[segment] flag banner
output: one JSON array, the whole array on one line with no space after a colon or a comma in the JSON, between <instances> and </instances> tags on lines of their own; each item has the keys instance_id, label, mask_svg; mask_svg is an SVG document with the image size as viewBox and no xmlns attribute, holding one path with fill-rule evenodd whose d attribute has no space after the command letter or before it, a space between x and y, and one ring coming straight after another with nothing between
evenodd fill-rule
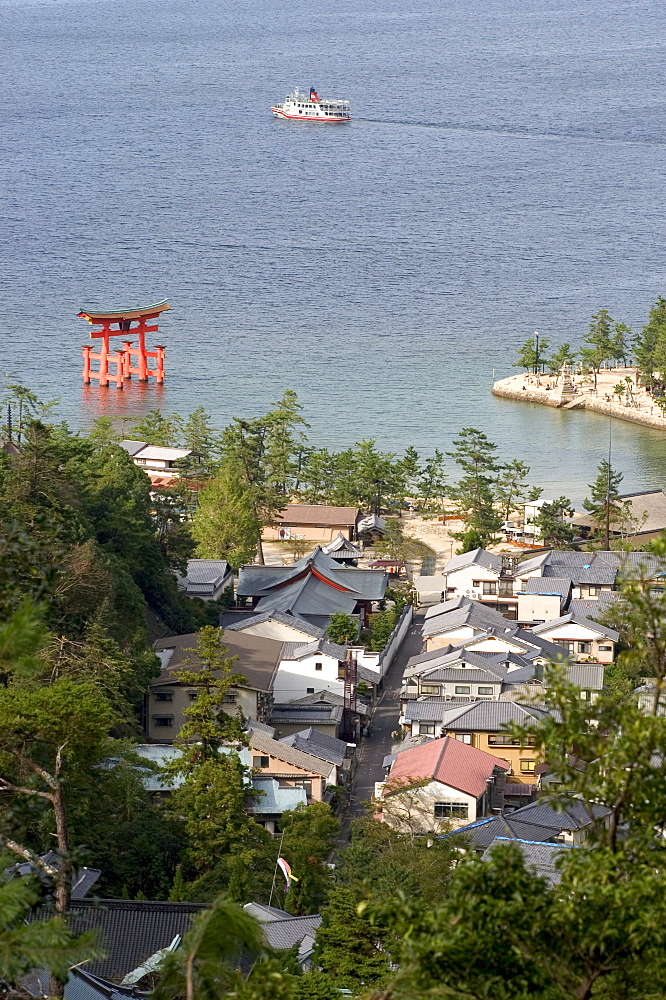
<instances>
[{"instance_id":1,"label":"flag banner","mask_svg":"<svg viewBox=\"0 0 666 1000\"><path fill-rule=\"evenodd\" d=\"M289 892L291 881L298 882L298 878L293 875L290 867L286 860L278 857L277 862L285 877L286 884L285 893Z\"/></svg>"}]
</instances>

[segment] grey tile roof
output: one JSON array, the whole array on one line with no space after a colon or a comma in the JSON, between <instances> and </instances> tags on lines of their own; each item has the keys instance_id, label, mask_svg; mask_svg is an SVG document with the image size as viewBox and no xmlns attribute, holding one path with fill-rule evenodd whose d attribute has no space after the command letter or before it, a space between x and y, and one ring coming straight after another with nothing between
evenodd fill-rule
<instances>
[{"instance_id":1,"label":"grey tile roof","mask_svg":"<svg viewBox=\"0 0 666 1000\"><path fill-rule=\"evenodd\" d=\"M317 616L303 617L275 610L269 609L259 613L252 611L226 611L221 614L221 624L225 631L242 631L254 625L269 621L274 621L299 631L312 638L321 638L325 636L329 618L328 614L321 617L321 621L317 621Z\"/></svg>"},{"instance_id":2,"label":"grey tile roof","mask_svg":"<svg viewBox=\"0 0 666 1000\"><path fill-rule=\"evenodd\" d=\"M449 699L445 700L441 698L433 698L431 699L421 699L407 702L403 714L406 722L437 722L441 723L446 713L454 707L460 707L474 703L469 699L462 699L453 701Z\"/></svg>"},{"instance_id":3,"label":"grey tile roof","mask_svg":"<svg viewBox=\"0 0 666 1000\"><path fill-rule=\"evenodd\" d=\"M347 650L344 646L319 638L313 642L305 644L294 642L289 642L285 643L283 654L284 659L297 660L321 653L339 661L344 661L347 654Z\"/></svg>"},{"instance_id":4,"label":"grey tile roof","mask_svg":"<svg viewBox=\"0 0 666 1000\"><path fill-rule=\"evenodd\" d=\"M273 609L308 614L329 614L335 611L352 611L357 601L373 601L383 599L389 577L382 571L343 567L317 547L312 554L288 567L247 565L240 569L237 591L238 595L260 598L257 607L261 610Z\"/></svg>"},{"instance_id":5,"label":"grey tile roof","mask_svg":"<svg viewBox=\"0 0 666 1000\"><path fill-rule=\"evenodd\" d=\"M302 731L282 738L281 742L335 764L341 766L346 756L347 746L345 742L311 727L310 727Z\"/></svg>"},{"instance_id":6,"label":"grey tile roof","mask_svg":"<svg viewBox=\"0 0 666 1000\"><path fill-rule=\"evenodd\" d=\"M431 614L432 608L426 615L426 619L421 633L426 638L465 626L479 629L494 628L498 630L508 632L512 631L512 624L498 612L468 598L460 598L458 605L450 609L446 608L450 601L436 607L441 609L438 614Z\"/></svg>"},{"instance_id":7,"label":"grey tile roof","mask_svg":"<svg viewBox=\"0 0 666 1000\"><path fill-rule=\"evenodd\" d=\"M99 977L92 975L83 968L72 968L69 973L69 977L64 989L65 1000L124 1000L124 998L148 998L152 993L139 991L135 986L125 987L113 984ZM48 990L48 981L44 984L47 989L43 992L44 996Z\"/></svg>"},{"instance_id":8,"label":"grey tile roof","mask_svg":"<svg viewBox=\"0 0 666 1000\"><path fill-rule=\"evenodd\" d=\"M448 730L470 732L499 732L509 724L514 723L523 724L543 719L548 713L545 708L534 706L525 706L514 702L504 701L479 701L461 708L453 708L443 714L443 726Z\"/></svg>"},{"instance_id":9,"label":"grey tile roof","mask_svg":"<svg viewBox=\"0 0 666 1000\"><path fill-rule=\"evenodd\" d=\"M457 668L452 666L450 667L437 667L430 670L425 674L421 676L422 682L426 683L437 682L476 683L487 684L485 683L501 684L506 671L498 672L486 668L468 667L461 666Z\"/></svg>"},{"instance_id":10,"label":"grey tile roof","mask_svg":"<svg viewBox=\"0 0 666 1000\"><path fill-rule=\"evenodd\" d=\"M475 564L499 575L502 569L502 558L482 548L478 548L454 557L445 566L443 572L447 576L452 573Z\"/></svg>"},{"instance_id":11,"label":"grey tile roof","mask_svg":"<svg viewBox=\"0 0 666 1000\"><path fill-rule=\"evenodd\" d=\"M569 613L558 618L533 627L531 631L537 635L569 624L573 624L588 628L599 633L614 642L619 641L619 633L608 627L586 618L574 611L570 611Z\"/></svg>"},{"instance_id":12,"label":"grey tile roof","mask_svg":"<svg viewBox=\"0 0 666 1000\"><path fill-rule=\"evenodd\" d=\"M569 610L575 614L593 620L605 616L611 606L621 599L621 595L615 591L601 591L596 599L572 599L569 605Z\"/></svg>"},{"instance_id":13,"label":"grey tile roof","mask_svg":"<svg viewBox=\"0 0 666 1000\"><path fill-rule=\"evenodd\" d=\"M344 707L344 697L334 692L323 690L305 696L289 704L296 705L309 705L313 706L322 705L328 705L338 707ZM370 708L357 698L357 714L364 716L370 714Z\"/></svg>"},{"instance_id":14,"label":"grey tile roof","mask_svg":"<svg viewBox=\"0 0 666 1000\"><path fill-rule=\"evenodd\" d=\"M525 594L556 595L566 599L569 595L572 587L572 580L568 577L533 577L528 579L524 589Z\"/></svg>"},{"instance_id":15,"label":"grey tile roof","mask_svg":"<svg viewBox=\"0 0 666 1000\"><path fill-rule=\"evenodd\" d=\"M568 681L580 688L586 690L602 690L604 682L604 673L605 669L603 664L599 664L571 663L566 666L565 670Z\"/></svg>"},{"instance_id":16,"label":"grey tile roof","mask_svg":"<svg viewBox=\"0 0 666 1000\"><path fill-rule=\"evenodd\" d=\"M619 501L630 506L632 516L639 521L639 534L666 530L666 494L661 490L653 490L640 493L624 494L619 496Z\"/></svg>"},{"instance_id":17,"label":"grey tile roof","mask_svg":"<svg viewBox=\"0 0 666 1000\"><path fill-rule=\"evenodd\" d=\"M248 686L264 691L271 691L274 675L280 661L283 645L282 641L241 632L225 633L222 640L230 655L239 657L234 664L234 670L246 677ZM154 648L157 652L173 649L173 653L166 668L162 670L159 677L151 681L151 687L177 682L174 672L183 668L186 660L192 660L196 664L196 656L188 650L196 647L198 637L197 633L175 636L169 636L154 643ZM196 665L190 665L186 669L196 669Z\"/></svg>"},{"instance_id":18,"label":"grey tile roof","mask_svg":"<svg viewBox=\"0 0 666 1000\"><path fill-rule=\"evenodd\" d=\"M322 551L334 559L360 559L363 555L363 550L355 545L340 532L335 539L323 547Z\"/></svg>"},{"instance_id":19,"label":"grey tile roof","mask_svg":"<svg viewBox=\"0 0 666 1000\"><path fill-rule=\"evenodd\" d=\"M489 860L493 848L499 844L512 842L520 849L526 866L547 880L550 886L559 884L561 880L561 875L556 865L557 859L561 857L564 852L577 849L568 845L546 843L508 837L498 837L486 850L483 855L483 860Z\"/></svg>"},{"instance_id":20,"label":"grey tile roof","mask_svg":"<svg viewBox=\"0 0 666 1000\"><path fill-rule=\"evenodd\" d=\"M120 442L119 446L128 452L129 455L133 457L140 451L147 446L147 442L130 440L124 440Z\"/></svg>"},{"instance_id":21,"label":"grey tile roof","mask_svg":"<svg viewBox=\"0 0 666 1000\"><path fill-rule=\"evenodd\" d=\"M575 798L564 803L557 799L549 800L542 798L534 802L522 807L511 814L511 818L537 826L541 826L551 828L556 827L561 831L574 831L586 828L596 821L604 818L610 814L610 809L591 803L586 803Z\"/></svg>"},{"instance_id":22,"label":"grey tile roof","mask_svg":"<svg viewBox=\"0 0 666 1000\"><path fill-rule=\"evenodd\" d=\"M560 827L556 824L550 827L533 824L526 820L518 819L518 813L522 810L514 810L513 812L500 816L483 819L467 825L444 836L464 835L476 849L484 849L493 844L499 835L511 839L526 839L531 841L554 842L561 833Z\"/></svg>"},{"instance_id":23,"label":"grey tile roof","mask_svg":"<svg viewBox=\"0 0 666 1000\"><path fill-rule=\"evenodd\" d=\"M108 980L120 980L157 952L168 947L177 935L185 935L195 915L205 909L204 904L117 900L73 900L70 910L69 922L72 932L77 934L90 930L98 930L101 945L107 953L107 957L87 963L85 971Z\"/></svg>"},{"instance_id":24,"label":"grey tile roof","mask_svg":"<svg viewBox=\"0 0 666 1000\"><path fill-rule=\"evenodd\" d=\"M338 724L342 721L343 709L342 705L316 704L305 705L297 702L283 704L273 704L270 716L271 724L277 727L283 724L296 724L304 728L323 724L330 725Z\"/></svg>"},{"instance_id":25,"label":"grey tile roof","mask_svg":"<svg viewBox=\"0 0 666 1000\"><path fill-rule=\"evenodd\" d=\"M307 794L304 788L294 787L280 787L278 780L274 778L255 776L252 783L254 789L262 793L260 797L252 801L249 811L256 816L279 815L286 811L295 809L300 805L307 805Z\"/></svg>"}]
</instances>

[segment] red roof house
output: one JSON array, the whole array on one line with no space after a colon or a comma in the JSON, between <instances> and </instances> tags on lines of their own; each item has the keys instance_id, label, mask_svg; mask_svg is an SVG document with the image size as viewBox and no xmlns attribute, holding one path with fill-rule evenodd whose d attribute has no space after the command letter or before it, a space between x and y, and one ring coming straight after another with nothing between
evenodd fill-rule
<instances>
[{"instance_id":1,"label":"red roof house","mask_svg":"<svg viewBox=\"0 0 666 1000\"><path fill-rule=\"evenodd\" d=\"M464 824L479 819L490 812L511 768L510 762L475 748L452 737L442 737L402 751L393 760L386 781L377 788L381 818L397 829L418 833L427 833Z\"/></svg>"}]
</instances>

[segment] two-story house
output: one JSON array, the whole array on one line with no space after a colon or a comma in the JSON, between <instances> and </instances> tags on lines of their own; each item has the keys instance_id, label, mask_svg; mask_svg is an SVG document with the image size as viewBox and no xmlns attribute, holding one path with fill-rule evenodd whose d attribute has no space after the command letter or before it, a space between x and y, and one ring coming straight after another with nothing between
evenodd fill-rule
<instances>
[{"instance_id":1,"label":"two-story house","mask_svg":"<svg viewBox=\"0 0 666 1000\"><path fill-rule=\"evenodd\" d=\"M494 785L509 771L509 762L498 755L480 751L455 739L444 737L421 745L403 750L391 761L389 773L385 781L376 786L376 817L395 829L414 834L425 834L436 831L443 827L458 826L488 814L495 804Z\"/></svg>"},{"instance_id":2,"label":"two-story house","mask_svg":"<svg viewBox=\"0 0 666 1000\"><path fill-rule=\"evenodd\" d=\"M443 572L444 582L443 590L447 600L464 596L480 602L510 619L516 619L517 609L513 569L517 559L513 557L504 557L493 554L482 548L478 548L469 552L453 557L447 564Z\"/></svg>"},{"instance_id":3,"label":"two-story house","mask_svg":"<svg viewBox=\"0 0 666 1000\"><path fill-rule=\"evenodd\" d=\"M615 658L615 645L619 640L619 632L589 619L575 612L570 612L560 617L532 627L533 633L565 648L569 654L579 660L590 659L603 664L611 664Z\"/></svg>"}]
</instances>

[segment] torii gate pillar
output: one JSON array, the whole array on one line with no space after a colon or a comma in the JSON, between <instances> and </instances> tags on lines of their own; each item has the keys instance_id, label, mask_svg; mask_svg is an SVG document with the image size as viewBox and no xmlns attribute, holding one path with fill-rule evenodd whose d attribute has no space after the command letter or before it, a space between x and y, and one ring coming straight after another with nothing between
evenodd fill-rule
<instances>
[{"instance_id":1,"label":"torii gate pillar","mask_svg":"<svg viewBox=\"0 0 666 1000\"><path fill-rule=\"evenodd\" d=\"M82 346L83 362L82 376L85 384L90 384L91 380L97 380L100 386L106 387L113 381L119 389L133 375L137 375L140 382L147 382L149 378L154 378L157 384L163 384L165 375L164 368L165 347L159 344L152 351L146 348L145 334L158 332L158 324L148 322L158 318L161 313L170 309L167 299L147 307L122 310L105 311L83 307L77 316L102 329L90 331L90 337L103 340L99 352L94 354L92 345ZM138 335L138 346L134 347L131 339L122 340L122 347L110 353L109 341L112 336L125 335L129 333ZM92 370L91 361L100 361L98 370ZM148 358L155 358L155 368L149 368ZM110 370L109 365L115 365L115 370ZM136 357L136 364L131 363Z\"/></svg>"}]
</instances>

